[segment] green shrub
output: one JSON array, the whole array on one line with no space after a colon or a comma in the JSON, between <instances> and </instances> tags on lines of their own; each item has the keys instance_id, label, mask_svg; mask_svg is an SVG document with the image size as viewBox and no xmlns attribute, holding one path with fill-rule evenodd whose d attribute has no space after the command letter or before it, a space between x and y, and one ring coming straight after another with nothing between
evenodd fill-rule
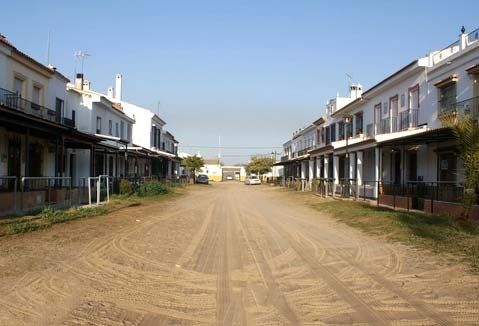
<instances>
[{"instance_id":1,"label":"green shrub","mask_svg":"<svg viewBox=\"0 0 479 326\"><path fill-rule=\"evenodd\" d=\"M133 193L133 188L131 182L127 180L123 179L121 179L119 183L119 193L122 195L126 194L127 195Z\"/></svg>"},{"instance_id":2,"label":"green shrub","mask_svg":"<svg viewBox=\"0 0 479 326\"><path fill-rule=\"evenodd\" d=\"M8 225L9 232L10 234L25 233L33 231L38 229L41 225L35 223L29 222L22 222L18 221L20 222L15 222Z\"/></svg>"},{"instance_id":3,"label":"green shrub","mask_svg":"<svg viewBox=\"0 0 479 326\"><path fill-rule=\"evenodd\" d=\"M137 196L142 197L155 196L169 193L169 187L157 181L153 181L149 182L146 182L140 185L137 190Z\"/></svg>"},{"instance_id":4,"label":"green shrub","mask_svg":"<svg viewBox=\"0 0 479 326\"><path fill-rule=\"evenodd\" d=\"M46 220L51 224L59 223L69 219L68 213L66 211L62 210L56 210L52 208L46 208L41 211L39 215L41 218Z\"/></svg>"}]
</instances>

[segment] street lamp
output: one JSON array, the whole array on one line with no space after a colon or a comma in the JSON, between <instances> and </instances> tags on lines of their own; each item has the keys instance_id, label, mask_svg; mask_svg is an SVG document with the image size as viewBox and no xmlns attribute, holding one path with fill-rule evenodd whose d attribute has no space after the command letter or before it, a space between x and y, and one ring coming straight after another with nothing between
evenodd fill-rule
<instances>
[{"instance_id":1,"label":"street lamp","mask_svg":"<svg viewBox=\"0 0 479 326\"><path fill-rule=\"evenodd\" d=\"M350 161L348 143L350 125L352 121L352 116L350 115L346 115L343 117L345 130L346 148L345 147L346 155L346 162L347 166L346 173L346 187L345 196L349 198L350 192L350 188L349 190L350 184Z\"/></svg>"}]
</instances>

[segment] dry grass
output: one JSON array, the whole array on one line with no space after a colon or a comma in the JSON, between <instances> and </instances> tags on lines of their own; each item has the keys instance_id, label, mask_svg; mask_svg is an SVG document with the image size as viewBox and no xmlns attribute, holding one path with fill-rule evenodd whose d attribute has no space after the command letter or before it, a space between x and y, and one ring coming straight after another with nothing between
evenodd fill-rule
<instances>
[{"instance_id":1,"label":"dry grass","mask_svg":"<svg viewBox=\"0 0 479 326\"><path fill-rule=\"evenodd\" d=\"M453 217L392 210L387 208L371 206L364 203L335 200L321 200L320 203L309 203L312 207L320 211L330 213L338 220L350 226L360 229L369 234L384 236L388 239L411 245L438 253L449 254L468 263L475 272L479 272L479 222L465 222Z\"/></svg>"}]
</instances>

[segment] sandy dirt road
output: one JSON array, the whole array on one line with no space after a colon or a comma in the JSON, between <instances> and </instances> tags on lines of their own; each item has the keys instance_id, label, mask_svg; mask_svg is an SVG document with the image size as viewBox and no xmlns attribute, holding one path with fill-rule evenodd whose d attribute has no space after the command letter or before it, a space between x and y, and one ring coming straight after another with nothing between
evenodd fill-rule
<instances>
[{"instance_id":1,"label":"sandy dirt road","mask_svg":"<svg viewBox=\"0 0 479 326\"><path fill-rule=\"evenodd\" d=\"M0 239L0 325L186 325L195 324L218 325L320 325L324 324L391 325L428 325L479 324L479 278L468 273L464 267L408 247L372 238L296 202L286 193L265 187L249 187L234 182L191 188L183 196L169 202L150 203L137 207L133 207L105 216L75 221L32 233Z\"/></svg>"}]
</instances>

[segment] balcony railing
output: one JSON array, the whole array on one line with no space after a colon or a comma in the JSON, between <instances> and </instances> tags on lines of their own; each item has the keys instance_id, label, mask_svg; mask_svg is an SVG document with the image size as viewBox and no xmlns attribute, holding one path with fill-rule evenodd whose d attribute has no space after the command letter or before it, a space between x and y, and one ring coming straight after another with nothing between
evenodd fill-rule
<instances>
[{"instance_id":1,"label":"balcony railing","mask_svg":"<svg viewBox=\"0 0 479 326\"><path fill-rule=\"evenodd\" d=\"M390 133L390 119L388 118L384 118L386 119L382 119L379 124L379 129L378 133L380 134L383 134Z\"/></svg>"},{"instance_id":2,"label":"balcony railing","mask_svg":"<svg viewBox=\"0 0 479 326\"><path fill-rule=\"evenodd\" d=\"M283 155L285 156L281 156L281 162L284 162L289 160L289 155Z\"/></svg>"},{"instance_id":3,"label":"balcony railing","mask_svg":"<svg viewBox=\"0 0 479 326\"><path fill-rule=\"evenodd\" d=\"M398 131L397 120L397 116L393 116L392 118L391 116L391 132L396 132Z\"/></svg>"},{"instance_id":4,"label":"balcony railing","mask_svg":"<svg viewBox=\"0 0 479 326\"><path fill-rule=\"evenodd\" d=\"M473 120L477 121L479 117L479 95L478 97L474 97L466 100L450 104L442 105L440 103L440 114L455 113L459 116L471 116Z\"/></svg>"},{"instance_id":5,"label":"balcony railing","mask_svg":"<svg viewBox=\"0 0 479 326\"><path fill-rule=\"evenodd\" d=\"M374 136L374 125L371 123L366 126L366 137L371 138Z\"/></svg>"},{"instance_id":6,"label":"balcony railing","mask_svg":"<svg viewBox=\"0 0 479 326\"><path fill-rule=\"evenodd\" d=\"M441 61L455 53L457 53L460 49L460 42L456 41L443 49L439 51L432 56L433 63L435 64Z\"/></svg>"},{"instance_id":7,"label":"balcony railing","mask_svg":"<svg viewBox=\"0 0 479 326\"><path fill-rule=\"evenodd\" d=\"M73 128L75 128L75 121L71 119L64 117L62 119L62 124L64 124L66 126Z\"/></svg>"},{"instance_id":8,"label":"balcony railing","mask_svg":"<svg viewBox=\"0 0 479 326\"><path fill-rule=\"evenodd\" d=\"M467 45L470 45L478 41L479 39L479 28L471 32L467 35Z\"/></svg>"},{"instance_id":9,"label":"balcony railing","mask_svg":"<svg viewBox=\"0 0 479 326\"><path fill-rule=\"evenodd\" d=\"M29 115L34 116L41 119L53 122L59 123L61 122L57 121L56 111L50 109L22 98L21 96L17 94L2 88L0 88L0 105ZM73 121L67 118L63 118L61 123L67 126L74 127Z\"/></svg>"},{"instance_id":10,"label":"balcony railing","mask_svg":"<svg viewBox=\"0 0 479 326\"><path fill-rule=\"evenodd\" d=\"M409 111L405 110L407 111L400 112L400 118L399 129L400 131L405 130L409 128Z\"/></svg>"}]
</instances>

